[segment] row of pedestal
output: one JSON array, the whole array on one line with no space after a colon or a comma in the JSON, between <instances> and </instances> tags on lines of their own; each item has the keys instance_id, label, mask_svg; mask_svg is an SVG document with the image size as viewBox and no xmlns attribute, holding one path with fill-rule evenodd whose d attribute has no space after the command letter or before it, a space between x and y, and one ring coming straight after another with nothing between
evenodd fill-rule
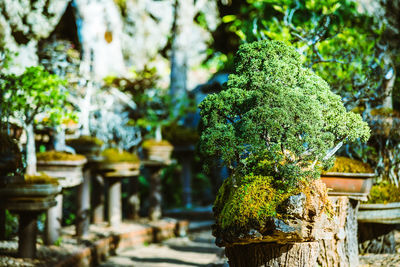
<instances>
[{"instance_id":1,"label":"row of pedestal","mask_svg":"<svg viewBox=\"0 0 400 267\"><path fill-rule=\"evenodd\" d=\"M105 211L107 210L107 220L110 226L116 226L122 221L121 188L122 179L130 179L131 194L128 198L128 203L130 207L130 217L134 219L138 217L140 205L138 189L139 164L126 163L120 164L107 164L93 157L86 162L76 165L75 170L71 172L61 166L58 170L50 164L42 168L38 166L38 170L46 172L49 176L58 177L61 185L54 187L52 192L38 191L38 184L34 188L30 185L14 185L5 183L0 189L0 210L0 238L5 238L5 209L19 215L19 241L18 256L24 258L35 258L36 248L37 218L39 214L46 212L46 218L43 242L47 245L52 245L60 239L63 199L62 190L68 190L73 187L77 187L76 202L76 237L81 238L88 234L90 222L96 223L105 222ZM150 220L157 220L161 218L161 189L160 170L171 162L150 160L142 162L142 166L149 171L150 185L150 206L148 216Z\"/></svg>"}]
</instances>

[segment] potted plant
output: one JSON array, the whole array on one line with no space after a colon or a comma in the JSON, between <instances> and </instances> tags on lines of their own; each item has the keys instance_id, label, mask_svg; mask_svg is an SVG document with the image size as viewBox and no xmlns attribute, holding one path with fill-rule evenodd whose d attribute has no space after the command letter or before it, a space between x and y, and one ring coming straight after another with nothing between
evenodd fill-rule
<instances>
[{"instance_id":1,"label":"potted plant","mask_svg":"<svg viewBox=\"0 0 400 267\"><path fill-rule=\"evenodd\" d=\"M375 173L373 169L367 164L357 160L346 157L336 157L335 161L334 166L327 171L321 173L321 179L326 185L330 190L328 195L337 196L347 196L356 197L362 200L366 200L371 188L374 181Z\"/></svg>"},{"instance_id":2,"label":"potted plant","mask_svg":"<svg viewBox=\"0 0 400 267\"><path fill-rule=\"evenodd\" d=\"M9 115L18 120L25 130L27 138L26 147L26 173L29 175L36 175L36 157L34 133L34 123L40 113L47 113L49 120L55 121L60 120L67 111L65 109L67 93L62 86L66 82L53 75L48 73L41 67L28 67L21 75L7 74L2 77L1 95L3 96L4 105L8 106Z\"/></svg>"},{"instance_id":3,"label":"potted plant","mask_svg":"<svg viewBox=\"0 0 400 267\"><path fill-rule=\"evenodd\" d=\"M314 266L318 257L317 241L328 237L333 231L332 224L327 214L331 210L324 185L318 180L319 170L317 163L328 164L334 154L343 143L360 138L365 141L369 136L369 128L359 115L346 111L339 96L333 93L326 82L310 70L302 67L299 54L291 47L276 41L261 41L242 45L236 55L235 72L229 76L226 88L219 93L208 95L200 105L202 121L202 131L199 147L201 152L207 156L206 167L221 161L230 169L231 175L223 184L218 193L214 207L214 214L216 221L213 231L218 246L224 246L231 266L256 266L280 264L290 266ZM312 208L307 204L312 202L316 205Z\"/></svg>"},{"instance_id":4,"label":"potted plant","mask_svg":"<svg viewBox=\"0 0 400 267\"><path fill-rule=\"evenodd\" d=\"M104 142L98 138L86 135L81 135L81 136L75 139L70 139L66 140L66 144L72 147L77 153L82 154L86 156L95 156L100 154Z\"/></svg>"},{"instance_id":5,"label":"potted plant","mask_svg":"<svg viewBox=\"0 0 400 267\"><path fill-rule=\"evenodd\" d=\"M101 154L103 159L99 167L101 171L105 171L108 175L121 176L131 176L134 172L134 176L138 171L140 166L140 162L139 158L136 154L130 153L126 151L115 148L109 148L104 150Z\"/></svg>"}]
</instances>

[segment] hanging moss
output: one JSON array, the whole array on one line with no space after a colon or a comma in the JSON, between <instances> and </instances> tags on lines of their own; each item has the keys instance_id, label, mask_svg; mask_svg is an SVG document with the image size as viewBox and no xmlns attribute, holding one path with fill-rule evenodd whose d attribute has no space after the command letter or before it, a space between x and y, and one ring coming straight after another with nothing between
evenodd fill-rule
<instances>
[{"instance_id":1,"label":"hanging moss","mask_svg":"<svg viewBox=\"0 0 400 267\"><path fill-rule=\"evenodd\" d=\"M140 161L137 155L130 153L126 151L121 151L115 148L107 148L109 149L105 149L102 153L103 158L104 156L104 161L107 162L111 163L124 162L131 162L136 163Z\"/></svg>"},{"instance_id":2,"label":"hanging moss","mask_svg":"<svg viewBox=\"0 0 400 267\"><path fill-rule=\"evenodd\" d=\"M333 167L328 170L328 172L334 172L355 173L373 173L374 171L371 167L371 166L366 163L353 159L345 157L336 157L336 159Z\"/></svg>"},{"instance_id":3,"label":"hanging moss","mask_svg":"<svg viewBox=\"0 0 400 267\"><path fill-rule=\"evenodd\" d=\"M171 147L172 146L171 143L166 140L157 141L153 139L150 139L143 142L142 146L144 149L148 149L154 146L167 146Z\"/></svg>"},{"instance_id":4,"label":"hanging moss","mask_svg":"<svg viewBox=\"0 0 400 267\"><path fill-rule=\"evenodd\" d=\"M368 199L367 203L374 203L376 204L380 203L385 204L393 202L400 202L400 189L394 185L386 181L381 182L381 183L374 185L371 189Z\"/></svg>"},{"instance_id":5,"label":"hanging moss","mask_svg":"<svg viewBox=\"0 0 400 267\"><path fill-rule=\"evenodd\" d=\"M40 161L80 161L85 159L84 155L65 153L67 152L53 151L47 151L45 152L37 153L37 160Z\"/></svg>"}]
</instances>

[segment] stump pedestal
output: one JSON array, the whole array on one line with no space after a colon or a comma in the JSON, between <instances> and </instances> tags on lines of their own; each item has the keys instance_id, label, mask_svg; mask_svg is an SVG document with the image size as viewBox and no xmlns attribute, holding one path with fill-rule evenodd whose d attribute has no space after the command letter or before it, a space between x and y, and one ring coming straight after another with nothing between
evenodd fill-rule
<instances>
[{"instance_id":1,"label":"stump pedestal","mask_svg":"<svg viewBox=\"0 0 400 267\"><path fill-rule=\"evenodd\" d=\"M139 163L119 162L121 163L103 163L100 168L102 173L103 178L107 181L107 198L108 218L108 222L110 226L117 226L121 223L122 219L122 214L121 191L121 180L125 178L136 178L139 174Z\"/></svg>"},{"instance_id":2,"label":"stump pedestal","mask_svg":"<svg viewBox=\"0 0 400 267\"><path fill-rule=\"evenodd\" d=\"M359 265L359 261L357 231L357 212L359 205L359 200L343 196L330 196L329 198L333 205L335 214L334 217L336 228L334 238L330 240L320 240L320 253L318 259L318 264L325 267L346 266L354 267Z\"/></svg>"},{"instance_id":3,"label":"stump pedestal","mask_svg":"<svg viewBox=\"0 0 400 267\"><path fill-rule=\"evenodd\" d=\"M82 168L87 161L88 160L84 159L83 160L73 161L37 161L37 169L39 172L43 172L52 177L57 178L60 184L64 188L69 188L77 186L83 183L84 179ZM55 198L57 202L56 206L48 210L47 213L45 229L44 242L47 245L52 245L59 239L62 220L62 212L63 200L62 193ZM85 208L86 204L82 202L85 198L84 194L86 194L85 190L78 190L78 194L82 194L76 196L77 204L77 213Z\"/></svg>"},{"instance_id":4,"label":"stump pedestal","mask_svg":"<svg viewBox=\"0 0 400 267\"><path fill-rule=\"evenodd\" d=\"M15 184L7 187L0 188L1 201L0 202L0 208L8 210L19 215L18 244L18 256L24 258L34 258L36 253L37 218L38 215L56 204L53 196L62 190L59 186L42 184L37 185L33 184Z\"/></svg>"},{"instance_id":5,"label":"stump pedestal","mask_svg":"<svg viewBox=\"0 0 400 267\"><path fill-rule=\"evenodd\" d=\"M161 205L162 199L161 175L160 172L162 168L170 164L170 161L161 161L151 160L147 160L143 162L145 167L149 170L150 174L150 197L149 220L153 221L161 219L162 213Z\"/></svg>"},{"instance_id":6,"label":"stump pedestal","mask_svg":"<svg viewBox=\"0 0 400 267\"><path fill-rule=\"evenodd\" d=\"M283 266L292 267L314 267L319 253L319 246L318 242L302 242L300 243L281 244L273 243L263 243L243 245L237 245L230 247L226 247L225 252L229 260L229 266L234 267L279 267Z\"/></svg>"}]
</instances>

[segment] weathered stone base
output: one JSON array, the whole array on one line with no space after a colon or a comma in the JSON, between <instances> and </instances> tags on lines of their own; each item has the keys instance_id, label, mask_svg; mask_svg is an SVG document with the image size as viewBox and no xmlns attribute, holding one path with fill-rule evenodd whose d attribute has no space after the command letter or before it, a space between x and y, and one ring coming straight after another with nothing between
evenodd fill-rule
<instances>
[{"instance_id":1,"label":"weathered stone base","mask_svg":"<svg viewBox=\"0 0 400 267\"><path fill-rule=\"evenodd\" d=\"M396 253L396 242L394 234L397 225L388 224L370 223L359 223L359 227L358 231L359 235L359 251L363 254L367 253L382 254L380 253L388 254L392 254Z\"/></svg>"}]
</instances>

